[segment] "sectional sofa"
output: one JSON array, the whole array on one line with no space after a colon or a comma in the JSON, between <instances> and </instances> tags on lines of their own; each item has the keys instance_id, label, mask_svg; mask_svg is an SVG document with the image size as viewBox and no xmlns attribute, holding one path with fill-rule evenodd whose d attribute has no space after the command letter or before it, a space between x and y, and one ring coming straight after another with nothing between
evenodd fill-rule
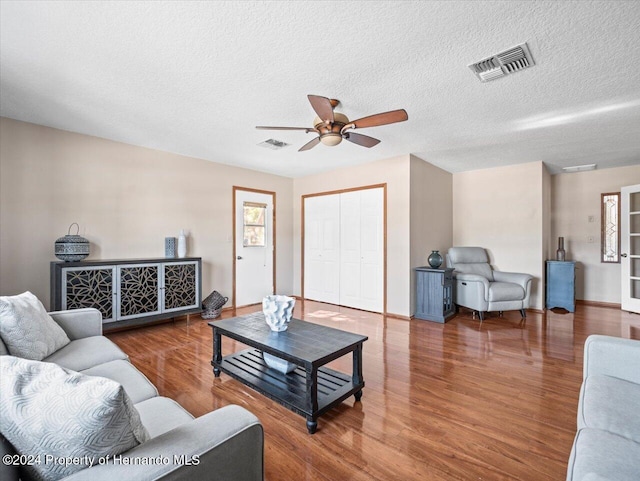
<instances>
[{"instance_id":1,"label":"sectional sofa","mask_svg":"<svg viewBox=\"0 0 640 481\"><path fill-rule=\"evenodd\" d=\"M154 385L130 363L128 357L118 346L102 335L102 320L100 312L93 308L48 313L64 331L70 340L65 346L42 360L85 375L103 377L117 382L123 387L148 433L148 440L123 453L120 458L79 470L63 479L71 481L88 480L92 481L159 480L200 480L257 481L263 479L263 429L257 418L243 407L231 405L221 408L195 419L175 401L159 395ZM0 463L0 479L5 481L29 480L29 475L17 463ZM30 455L35 453L16 453L14 447L0 435L0 456L15 455ZM0 340L0 354L13 359L5 343ZM139 460L163 460L153 465Z\"/></svg>"}]
</instances>

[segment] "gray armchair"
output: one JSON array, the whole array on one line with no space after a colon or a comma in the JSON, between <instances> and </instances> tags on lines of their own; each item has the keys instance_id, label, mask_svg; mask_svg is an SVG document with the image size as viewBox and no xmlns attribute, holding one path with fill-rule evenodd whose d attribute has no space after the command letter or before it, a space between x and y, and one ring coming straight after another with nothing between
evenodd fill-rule
<instances>
[{"instance_id":1,"label":"gray armchair","mask_svg":"<svg viewBox=\"0 0 640 481\"><path fill-rule=\"evenodd\" d=\"M481 321L484 320L484 313L489 312L513 310L519 310L523 318L527 318L525 309L529 307L532 276L527 274L495 271L491 268L485 249L478 247L452 247L447 254L447 266L454 268L455 286L455 303L460 306L466 307L478 312Z\"/></svg>"}]
</instances>

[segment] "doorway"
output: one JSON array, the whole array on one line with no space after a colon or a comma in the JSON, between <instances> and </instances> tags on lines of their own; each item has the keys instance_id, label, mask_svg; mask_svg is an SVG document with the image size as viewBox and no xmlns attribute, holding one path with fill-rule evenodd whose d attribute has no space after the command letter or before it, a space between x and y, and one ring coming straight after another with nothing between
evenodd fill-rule
<instances>
[{"instance_id":1,"label":"doorway","mask_svg":"<svg viewBox=\"0 0 640 481\"><path fill-rule=\"evenodd\" d=\"M275 192L265 191L234 186L233 191L233 292L234 308L260 303L264 296L274 294L276 286L275 279L276 252L275 247L276 238L275 233Z\"/></svg>"}]
</instances>

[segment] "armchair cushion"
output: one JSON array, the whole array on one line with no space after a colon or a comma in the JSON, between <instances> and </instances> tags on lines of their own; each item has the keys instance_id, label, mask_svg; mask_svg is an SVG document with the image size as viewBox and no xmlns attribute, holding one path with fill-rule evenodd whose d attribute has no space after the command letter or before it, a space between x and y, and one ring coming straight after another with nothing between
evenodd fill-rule
<instances>
[{"instance_id":1,"label":"armchair cushion","mask_svg":"<svg viewBox=\"0 0 640 481\"><path fill-rule=\"evenodd\" d=\"M448 251L447 258L448 256L449 267L453 267L457 272L462 273L479 275L485 277L490 281L494 280L493 272L489 264L489 260L485 250L479 247L453 247Z\"/></svg>"},{"instance_id":2,"label":"armchair cushion","mask_svg":"<svg viewBox=\"0 0 640 481\"><path fill-rule=\"evenodd\" d=\"M0 296L0 336L11 355L27 359L40 361L71 342L62 328L51 318L42 304L32 293L28 291L22 294L14 296Z\"/></svg>"},{"instance_id":3,"label":"armchair cushion","mask_svg":"<svg viewBox=\"0 0 640 481\"><path fill-rule=\"evenodd\" d=\"M521 300L525 298L526 292L519 284L504 282L491 282L488 292L488 301L494 302L501 301L506 301Z\"/></svg>"},{"instance_id":4,"label":"armchair cushion","mask_svg":"<svg viewBox=\"0 0 640 481\"><path fill-rule=\"evenodd\" d=\"M488 263L456 263L455 268L456 272L481 276L485 278L490 281L494 281L493 271Z\"/></svg>"}]
</instances>

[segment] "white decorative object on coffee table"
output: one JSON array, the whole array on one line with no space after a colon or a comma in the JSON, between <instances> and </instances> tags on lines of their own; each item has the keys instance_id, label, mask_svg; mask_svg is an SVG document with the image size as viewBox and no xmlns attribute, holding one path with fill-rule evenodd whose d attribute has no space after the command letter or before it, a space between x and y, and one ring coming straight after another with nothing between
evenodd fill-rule
<instances>
[{"instance_id":1,"label":"white decorative object on coffee table","mask_svg":"<svg viewBox=\"0 0 640 481\"><path fill-rule=\"evenodd\" d=\"M282 295L270 295L264 297L262 303L266 323L268 324L272 331L280 332L284 331L288 328L288 324L291 320L295 303L295 298Z\"/></svg>"}]
</instances>

